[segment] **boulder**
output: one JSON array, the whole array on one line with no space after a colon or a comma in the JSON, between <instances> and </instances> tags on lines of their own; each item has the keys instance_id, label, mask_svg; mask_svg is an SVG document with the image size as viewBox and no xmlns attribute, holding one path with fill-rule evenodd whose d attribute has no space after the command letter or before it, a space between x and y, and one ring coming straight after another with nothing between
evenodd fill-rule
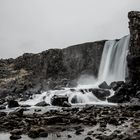
<instances>
[{"instance_id":1,"label":"boulder","mask_svg":"<svg viewBox=\"0 0 140 140\"><path fill-rule=\"evenodd\" d=\"M17 140L23 138L19 135L11 135L10 138L10 140Z\"/></svg>"},{"instance_id":2,"label":"boulder","mask_svg":"<svg viewBox=\"0 0 140 140\"><path fill-rule=\"evenodd\" d=\"M0 110L6 109L7 108L3 105L0 105Z\"/></svg>"},{"instance_id":3,"label":"boulder","mask_svg":"<svg viewBox=\"0 0 140 140\"><path fill-rule=\"evenodd\" d=\"M108 86L115 91L120 87L123 85L124 85L124 81L118 81L116 82L117 81L113 82Z\"/></svg>"},{"instance_id":4,"label":"boulder","mask_svg":"<svg viewBox=\"0 0 140 140\"><path fill-rule=\"evenodd\" d=\"M106 100L109 95L110 97L110 91L108 90L103 89L99 89L95 88L97 89L89 89L89 92L91 92L99 99L103 101L105 101Z\"/></svg>"},{"instance_id":5,"label":"boulder","mask_svg":"<svg viewBox=\"0 0 140 140\"><path fill-rule=\"evenodd\" d=\"M51 104L55 106L63 106L64 102L68 102L68 97L64 95L54 95L51 100Z\"/></svg>"},{"instance_id":6,"label":"boulder","mask_svg":"<svg viewBox=\"0 0 140 140\"><path fill-rule=\"evenodd\" d=\"M24 109L23 108L19 108L15 110L14 111L9 113L9 115L15 115L19 117L22 117L23 115Z\"/></svg>"},{"instance_id":7,"label":"boulder","mask_svg":"<svg viewBox=\"0 0 140 140\"><path fill-rule=\"evenodd\" d=\"M9 89L4 89L0 88L0 99L4 98L12 93L11 92Z\"/></svg>"},{"instance_id":8,"label":"boulder","mask_svg":"<svg viewBox=\"0 0 140 140\"><path fill-rule=\"evenodd\" d=\"M92 138L91 137L87 137L83 140L92 140Z\"/></svg>"},{"instance_id":9,"label":"boulder","mask_svg":"<svg viewBox=\"0 0 140 140\"><path fill-rule=\"evenodd\" d=\"M15 135L21 135L22 133L22 129L15 129L11 131L10 134Z\"/></svg>"},{"instance_id":10,"label":"boulder","mask_svg":"<svg viewBox=\"0 0 140 140\"><path fill-rule=\"evenodd\" d=\"M31 138L35 138L39 137L39 131L38 133L37 129L33 129L33 128L29 130L28 136Z\"/></svg>"},{"instance_id":11,"label":"boulder","mask_svg":"<svg viewBox=\"0 0 140 140\"><path fill-rule=\"evenodd\" d=\"M48 137L48 132L40 132L39 137Z\"/></svg>"},{"instance_id":12,"label":"boulder","mask_svg":"<svg viewBox=\"0 0 140 140\"><path fill-rule=\"evenodd\" d=\"M65 101L64 101L62 106L65 107L71 107L71 104L69 102Z\"/></svg>"},{"instance_id":13,"label":"boulder","mask_svg":"<svg viewBox=\"0 0 140 140\"><path fill-rule=\"evenodd\" d=\"M19 107L19 105L17 101L13 100L9 100L8 103L8 107L11 108L15 107Z\"/></svg>"},{"instance_id":14,"label":"boulder","mask_svg":"<svg viewBox=\"0 0 140 140\"><path fill-rule=\"evenodd\" d=\"M110 89L110 87L105 81L101 83L98 87L104 89Z\"/></svg>"},{"instance_id":15,"label":"boulder","mask_svg":"<svg viewBox=\"0 0 140 140\"><path fill-rule=\"evenodd\" d=\"M75 104L78 103L77 96L76 95L71 99L71 103Z\"/></svg>"},{"instance_id":16,"label":"boulder","mask_svg":"<svg viewBox=\"0 0 140 140\"><path fill-rule=\"evenodd\" d=\"M68 134L67 136L69 139L73 137L72 136Z\"/></svg>"},{"instance_id":17,"label":"boulder","mask_svg":"<svg viewBox=\"0 0 140 140\"><path fill-rule=\"evenodd\" d=\"M36 127L38 128L31 128L29 131L28 136L31 138L46 137L48 136L48 134L45 128L41 127Z\"/></svg>"},{"instance_id":18,"label":"boulder","mask_svg":"<svg viewBox=\"0 0 140 140\"><path fill-rule=\"evenodd\" d=\"M130 101L131 99L132 98L136 96L136 88L130 81L129 83L125 83L118 88L115 92L113 96L109 98L108 99L109 102L118 103L126 103Z\"/></svg>"},{"instance_id":19,"label":"boulder","mask_svg":"<svg viewBox=\"0 0 140 140\"><path fill-rule=\"evenodd\" d=\"M34 106L38 106L43 107L50 105L48 104L44 101L42 101L38 103Z\"/></svg>"},{"instance_id":20,"label":"boulder","mask_svg":"<svg viewBox=\"0 0 140 140\"><path fill-rule=\"evenodd\" d=\"M118 118L113 117L109 119L108 122L109 124L117 126L118 124L119 126L119 123L117 119Z\"/></svg>"}]
</instances>

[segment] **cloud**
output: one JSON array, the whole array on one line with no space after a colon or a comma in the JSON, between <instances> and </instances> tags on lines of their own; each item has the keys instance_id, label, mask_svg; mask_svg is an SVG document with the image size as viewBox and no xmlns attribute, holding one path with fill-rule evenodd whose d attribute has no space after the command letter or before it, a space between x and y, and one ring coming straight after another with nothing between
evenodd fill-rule
<instances>
[{"instance_id":1,"label":"cloud","mask_svg":"<svg viewBox=\"0 0 140 140\"><path fill-rule=\"evenodd\" d=\"M76 44L92 41L100 40L105 39L110 39L119 38L129 33L128 26L128 20L127 15L128 11L133 10L140 10L140 0L131 1L133 0L109 0L105 1L101 0L40 0L42 1L36 0L1 0L0 3L0 38L4 39L0 41L0 58L16 57L21 54L25 52L39 52L51 48L61 48Z\"/></svg>"}]
</instances>

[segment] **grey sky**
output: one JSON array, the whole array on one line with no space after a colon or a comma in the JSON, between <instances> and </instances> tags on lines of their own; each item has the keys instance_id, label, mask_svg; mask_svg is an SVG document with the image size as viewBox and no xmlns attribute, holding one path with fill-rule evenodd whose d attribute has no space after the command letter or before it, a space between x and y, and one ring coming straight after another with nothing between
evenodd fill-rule
<instances>
[{"instance_id":1,"label":"grey sky","mask_svg":"<svg viewBox=\"0 0 140 140\"><path fill-rule=\"evenodd\" d=\"M128 20L127 15L128 11L133 10L140 10L140 0L0 0L0 58L16 57L26 52L31 52L36 53L51 48L61 48L76 44L92 41L100 40L105 39L110 39L119 38L129 33L128 26Z\"/></svg>"}]
</instances>

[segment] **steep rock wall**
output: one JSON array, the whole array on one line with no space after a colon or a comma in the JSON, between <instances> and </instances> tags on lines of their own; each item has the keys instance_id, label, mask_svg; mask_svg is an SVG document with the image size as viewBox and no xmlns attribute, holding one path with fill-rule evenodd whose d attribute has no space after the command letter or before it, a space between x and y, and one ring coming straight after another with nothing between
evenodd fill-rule
<instances>
[{"instance_id":1,"label":"steep rock wall","mask_svg":"<svg viewBox=\"0 0 140 140\"><path fill-rule=\"evenodd\" d=\"M129 74L129 78L132 82L136 83L134 82L140 82L140 12L135 11L131 11L130 13L129 11L128 17L130 21L129 21L130 37L130 42L129 44L130 50L129 54L127 58L128 62Z\"/></svg>"},{"instance_id":2,"label":"steep rock wall","mask_svg":"<svg viewBox=\"0 0 140 140\"><path fill-rule=\"evenodd\" d=\"M57 86L62 85L64 86L68 84L71 85L73 84L70 82L76 79L82 74L91 74L97 76L98 71L105 41L97 41L99 42L94 42L77 45L62 49L53 49L47 50L41 53L35 54L27 53L15 59L1 60L0 61L0 88L4 88L6 89L8 88L13 91L11 92L20 93L30 88L33 88L38 85L39 85L39 89L53 89Z\"/></svg>"}]
</instances>

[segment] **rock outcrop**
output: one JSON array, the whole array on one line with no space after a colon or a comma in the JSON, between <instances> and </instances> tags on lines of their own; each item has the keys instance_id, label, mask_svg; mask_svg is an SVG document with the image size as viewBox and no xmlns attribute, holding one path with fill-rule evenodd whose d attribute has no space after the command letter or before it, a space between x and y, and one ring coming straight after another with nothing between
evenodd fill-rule
<instances>
[{"instance_id":1,"label":"rock outcrop","mask_svg":"<svg viewBox=\"0 0 140 140\"><path fill-rule=\"evenodd\" d=\"M129 45L130 49L130 50L129 54L127 58L128 61L129 75L130 80L135 83L140 81L140 12L132 11L131 12L130 11L128 15L130 22L129 20L130 36L130 44L129 42L130 46Z\"/></svg>"},{"instance_id":2,"label":"rock outcrop","mask_svg":"<svg viewBox=\"0 0 140 140\"><path fill-rule=\"evenodd\" d=\"M117 82L118 83L113 82L111 86L113 90L115 90L114 96L113 96L109 98L108 99L109 102L118 103L123 103L130 102L134 99L136 98L139 102L140 100L138 94L140 90L140 12L134 11L132 11L128 13L128 17L130 21L129 22L130 34L129 51L127 58L128 68L129 74L128 78L125 83ZM134 100L133 103L135 102Z\"/></svg>"}]
</instances>

